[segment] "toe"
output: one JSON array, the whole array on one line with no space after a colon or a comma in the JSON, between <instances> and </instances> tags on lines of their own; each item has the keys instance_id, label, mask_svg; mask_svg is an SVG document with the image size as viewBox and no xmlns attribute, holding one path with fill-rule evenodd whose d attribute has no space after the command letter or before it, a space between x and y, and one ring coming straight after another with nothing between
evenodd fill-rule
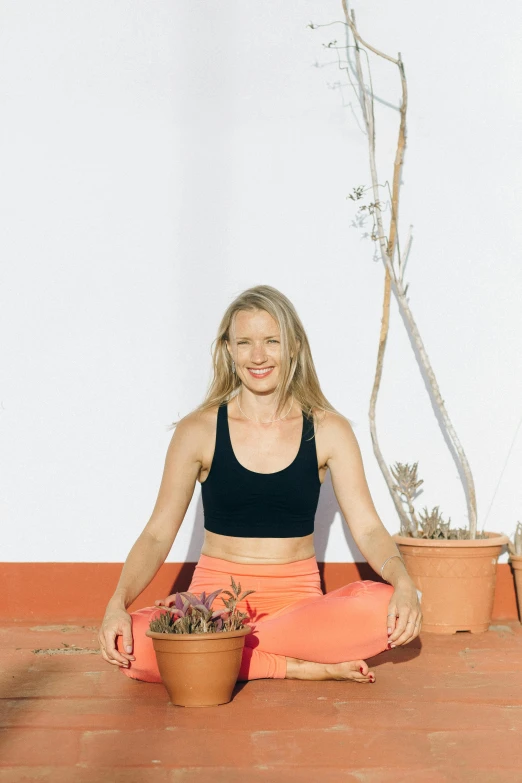
<instances>
[{"instance_id":1,"label":"toe","mask_svg":"<svg viewBox=\"0 0 522 783\"><path fill-rule=\"evenodd\" d=\"M354 680L357 682L372 682L371 678L372 674L370 670L366 661L361 660L359 661L353 661L353 666L355 673Z\"/></svg>"},{"instance_id":2,"label":"toe","mask_svg":"<svg viewBox=\"0 0 522 783\"><path fill-rule=\"evenodd\" d=\"M357 681L366 683L375 681L374 673L370 671L368 666L363 659L354 662L357 673L358 671Z\"/></svg>"}]
</instances>

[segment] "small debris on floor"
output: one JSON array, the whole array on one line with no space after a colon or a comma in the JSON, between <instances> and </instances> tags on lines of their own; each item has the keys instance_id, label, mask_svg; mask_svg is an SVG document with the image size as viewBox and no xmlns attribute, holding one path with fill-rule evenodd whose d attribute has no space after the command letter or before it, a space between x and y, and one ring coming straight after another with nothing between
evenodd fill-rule
<instances>
[{"instance_id":1,"label":"small debris on floor","mask_svg":"<svg viewBox=\"0 0 522 783\"><path fill-rule=\"evenodd\" d=\"M87 630L98 631L98 626L74 625L67 625L61 624L59 625L48 625L34 626L29 628L30 631L43 632L53 632L60 631L66 633L76 632L79 630Z\"/></svg>"},{"instance_id":2,"label":"small debris on floor","mask_svg":"<svg viewBox=\"0 0 522 783\"><path fill-rule=\"evenodd\" d=\"M45 654L49 655L64 654L100 654L100 650L93 648L84 648L73 645L69 645L62 641L63 648L38 648L31 651L35 654Z\"/></svg>"}]
</instances>

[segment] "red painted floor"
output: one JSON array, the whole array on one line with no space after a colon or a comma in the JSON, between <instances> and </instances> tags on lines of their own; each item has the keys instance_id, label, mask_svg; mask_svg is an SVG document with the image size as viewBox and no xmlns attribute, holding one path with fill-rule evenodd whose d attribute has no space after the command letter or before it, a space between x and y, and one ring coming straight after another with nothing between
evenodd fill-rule
<instances>
[{"instance_id":1,"label":"red painted floor","mask_svg":"<svg viewBox=\"0 0 522 783\"><path fill-rule=\"evenodd\" d=\"M432 783L462 781L477 783L522 783L522 627L517 620L497 620L484 635L461 633L451 636L424 634L408 646L394 649L367 661L376 673L376 684L266 680L238 683L231 703L213 708L186 708L171 706L164 686L131 680L101 659L97 644L97 621L77 619L77 625L42 625L15 623L0 624L0 782L41 781L52 783L178 783L199 782L226 783L317 781L321 783Z\"/></svg>"}]
</instances>

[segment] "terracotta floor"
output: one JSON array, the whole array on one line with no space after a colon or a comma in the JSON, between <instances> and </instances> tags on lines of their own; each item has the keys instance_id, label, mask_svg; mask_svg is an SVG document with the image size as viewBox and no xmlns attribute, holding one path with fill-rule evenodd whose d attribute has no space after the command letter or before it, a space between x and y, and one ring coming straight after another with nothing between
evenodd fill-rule
<instances>
[{"instance_id":1,"label":"terracotta floor","mask_svg":"<svg viewBox=\"0 0 522 783\"><path fill-rule=\"evenodd\" d=\"M517 621L498 621L484 634L461 633L451 636L425 634L407 647L397 648L367 661L376 671L376 684L263 680L238 684L231 703L213 708L187 708L170 706L164 686L133 681L103 661L97 649L96 620L77 619L78 625L0 624L1 700L0 727L0 783L31 781L98 783L201 782L223 783L317 781L321 783L438 783L442 781L469 781L475 783L522 783L522 626Z\"/></svg>"}]
</instances>

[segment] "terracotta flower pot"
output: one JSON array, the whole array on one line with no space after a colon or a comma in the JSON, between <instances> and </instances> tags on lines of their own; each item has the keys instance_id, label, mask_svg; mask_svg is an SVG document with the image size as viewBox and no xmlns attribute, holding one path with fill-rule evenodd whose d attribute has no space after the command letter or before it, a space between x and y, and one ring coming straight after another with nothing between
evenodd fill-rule
<instances>
[{"instance_id":1,"label":"terracotta flower pot","mask_svg":"<svg viewBox=\"0 0 522 783\"><path fill-rule=\"evenodd\" d=\"M522 623L522 555L510 554L510 560L514 571L519 617Z\"/></svg>"},{"instance_id":2,"label":"terracotta flower pot","mask_svg":"<svg viewBox=\"0 0 522 783\"><path fill-rule=\"evenodd\" d=\"M160 633L147 630L146 635L152 638L160 675L169 695L172 704L183 706L214 706L229 702L239 673L246 635L251 631L250 626L244 625L239 630L224 632L188 634Z\"/></svg>"},{"instance_id":3,"label":"terracotta flower pot","mask_svg":"<svg viewBox=\"0 0 522 783\"><path fill-rule=\"evenodd\" d=\"M421 632L451 634L460 631L479 633L487 631L491 621L495 590L497 561L503 545L509 541L508 536L495 533L487 533L488 538L471 540L442 540L418 539L397 535L393 536L416 588L422 593L421 602L423 619Z\"/></svg>"}]
</instances>

